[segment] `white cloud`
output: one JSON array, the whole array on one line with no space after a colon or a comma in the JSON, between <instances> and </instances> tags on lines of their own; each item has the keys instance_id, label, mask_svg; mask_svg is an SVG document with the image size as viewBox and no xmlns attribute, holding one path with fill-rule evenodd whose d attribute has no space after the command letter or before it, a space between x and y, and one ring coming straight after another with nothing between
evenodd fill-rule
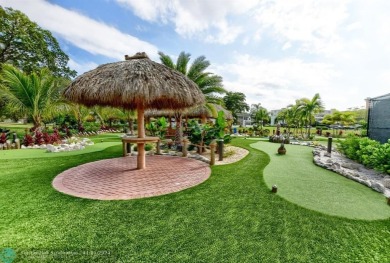
<instances>
[{"instance_id":1,"label":"white cloud","mask_svg":"<svg viewBox=\"0 0 390 263\"><path fill-rule=\"evenodd\" d=\"M292 47L292 44L290 42L286 42L283 46L282 49L283 51L287 50Z\"/></svg>"},{"instance_id":2,"label":"white cloud","mask_svg":"<svg viewBox=\"0 0 390 263\"><path fill-rule=\"evenodd\" d=\"M68 66L72 69L77 71L79 75L83 73L96 68L99 66L97 63L91 62L77 62L71 58L70 58L68 62Z\"/></svg>"},{"instance_id":3,"label":"white cloud","mask_svg":"<svg viewBox=\"0 0 390 263\"><path fill-rule=\"evenodd\" d=\"M256 11L255 18L260 28L257 33L261 35L268 33L272 35L282 43L287 41L294 42L299 42L301 45L301 49L307 52L314 53L330 54L338 51L342 49L342 40L340 39L339 32L340 27L348 17L347 9L347 5L350 0L330 0L310 1L304 0L284 1L266 0L261 2L260 6Z\"/></svg>"},{"instance_id":4,"label":"white cloud","mask_svg":"<svg viewBox=\"0 0 390 263\"><path fill-rule=\"evenodd\" d=\"M235 1L215 0L211 1L199 0L186 1L174 0L115 0L119 3L131 9L139 17L150 22L174 23L176 32L181 36L190 38L195 37L203 39L207 42L216 42L222 44L232 43L243 31L242 25L236 24L232 24L229 20L229 16L236 16L241 15L253 8L258 2L257 0ZM216 34L209 33L216 31Z\"/></svg>"},{"instance_id":5,"label":"white cloud","mask_svg":"<svg viewBox=\"0 0 390 263\"><path fill-rule=\"evenodd\" d=\"M154 45L122 32L115 28L102 22L97 21L90 18L75 11L69 10L42 0L27 1L19 0L0 0L0 4L7 7L11 7L19 10L26 14L31 20L36 22L42 27L47 29L78 47L92 54L104 55L109 58L114 58L119 60L123 60L126 54L131 55L141 51L145 51L153 58L157 57L157 49Z\"/></svg>"},{"instance_id":6,"label":"white cloud","mask_svg":"<svg viewBox=\"0 0 390 263\"><path fill-rule=\"evenodd\" d=\"M339 74L334 70L332 66L324 63L307 63L299 59L291 58L273 61L252 57L248 55L235 56L235 63L219 65L216 69L217 74L224 76L232 76L224 81L225 86L228 90L245 93L247 98L247 103L261 103L269 109L279 109L295 102L295 100L304 97L310 98L316 93L325 94L329 89L334 78Z\"/></svg>"}]
</instances>

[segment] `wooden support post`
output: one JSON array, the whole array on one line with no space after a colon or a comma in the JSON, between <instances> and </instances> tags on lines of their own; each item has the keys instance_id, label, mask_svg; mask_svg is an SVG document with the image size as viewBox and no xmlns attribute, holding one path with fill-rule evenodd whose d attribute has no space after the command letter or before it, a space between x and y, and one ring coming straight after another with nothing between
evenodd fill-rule
<instances>
[{"instance_id":1,"label":"wooden support post","mask_svg":"<svg viewBox=\"0 0 390 263\"><path fill-rule=\"evenodd\" d=\"M137 126L138 132L138 138L145 138L144 116L144 110L142 107L138 107L137 110L137 122L138 128ZM138 156L137 157L137 169L145 169L146 165L145 164L145 152L144 147L145 143L144 142L141 142L137 143Z\"/></svg>"},{"instance_id":2,"label":"wooden support post","mask_svg":"<svg viewBox=\"0 0 390 263\"><path fill-rule=\"evenodd\" d=\"M146 165L145 164L145 143L137 143L137 149L138 153L137 160L137 169L145 169Z\"/></svg>"},{"instance_id":3,"label":"wooden support post","mask_svg":"<svg viewBox=\"0 0 390 263\"><path fill-rule=\"evenodd\" d=\"M123 148L122 146L123 150L123 157L126 157L127 155L127 143L124 141L122 141L122 144Z\"/></svg>"},{"instance_id":4,"label":"wooden support post","mask_svg":"<svg viewBox=\"0 0 390 263\"><path fill-rule=\"evenodd\" d=\"M327 150L328 154L331 155L332 147L332 137L329 137L328 139L328 143Z\"/></svg>"},{"instance_id":5,"label":"wooden support post","mask_svg":"<svg viewBox=\"0 0 390 263\"><path fill-rule=\"evenodd\" d=\"M224 141L225 140L222 139L218 140L218 147L219 161L223 161L224 145Z\"/></svg>"},{"instance_id":6,"label":"wooden support post","mask_svg":"<svg viewBox=\"0 0 390 263\"><path fill-rule=\"evenodd\" d=\"M157 155L161 155L161 148L160 150L161 139L159 139L156 144L156 153Z\"/></svg>"},{"instance_id":7,"label":"wooden support post","mask_svg":"<svg viewBox=\"0 0 390 263\"><path fill-rule=\"evenodd\" d=\"M215 163L215 155L216 145L217 145L214 139L210 144L210 165L214 165Z\"/></svg>"},{"instance_id":8,"label":"wooden support post","mask_svg":"<svg viewBox=\"0 0 390 263\"><path fill-rule=\"evenodd\" d=\"M20 149L21 148L20 144L20 140L18 139L15 140L16 148L16 149Z\"/></svg>"},{"instance_id":9,"label":"wooden support post","mask_svg":"<svg viewBox=\"0 0 390 263\"><path fill-rule=\"evenodd\" d=\"M187 157L188 153L188 146L189 140L186 138L184 138L183 141L183 145L182 149L183 157Z\"/></svg>"}]
</instances>

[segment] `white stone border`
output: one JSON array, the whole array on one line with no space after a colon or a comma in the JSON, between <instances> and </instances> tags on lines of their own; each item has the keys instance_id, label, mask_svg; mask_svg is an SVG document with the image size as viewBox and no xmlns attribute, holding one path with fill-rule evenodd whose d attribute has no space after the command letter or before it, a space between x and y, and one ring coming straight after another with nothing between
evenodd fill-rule
<instances>
[{"instance_id":1,"label":"white stone border","mask_svg":"<svg viewBox=\"0 0 390 263\"><path fill-rule=\"evenodd\" d=\"M369 187L376 191L384 194L388 198L390 198L390 176L376 171L371 169L368 169L362 165L347 158L341 154L336 151L332 151L330 157L327 152L326 147L322 146L318 146L313 149L313 162L317 165L324 168L335 172L347 178L351 179Z\"/></svg>"}]
</instances>

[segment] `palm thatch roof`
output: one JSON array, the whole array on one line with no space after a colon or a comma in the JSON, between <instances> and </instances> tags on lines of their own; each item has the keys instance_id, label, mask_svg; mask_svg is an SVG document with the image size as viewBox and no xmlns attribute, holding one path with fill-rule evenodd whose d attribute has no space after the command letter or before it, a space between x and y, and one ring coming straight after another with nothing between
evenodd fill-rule
<instances>
[{"instance_id":1,"label":"palm thatch roof","mask_svg":"<svg viewBox=\"0 0 390 263\"><path fill-rule=\"evenodd\" d=\"M137 55L132 57L126 56L126 60L118 62L101 65L95 69L85 73L75 79L63 92L64 97L71 101L83 104L87 106L99 105L106 106L122 107L128 109L146 108L163 109L181 109L204 103L205 99L203 94L194 82L181 73L149 59L145 53L137 53Z\"/></svg>"},{"instance_id":2,"label":"palm thatch roof","mask_svg":"<svg viewBox=\"0 0 390 263\"><path fill-rule=\"evenodd\" d=\"M196 107L190 108L189 108L182 112L182 115L191 118L200 118L204 117L209 118L217 118L218 116L218 112L223 110L226 121L227 120L232 120L233 116L231 112L227 110L222 106L217 104L209 103L207 103ZM148 117L172 116L175 114L175 110L148 110L146 111L145 112L145 116Z\"/></svg>"}]
</instances>

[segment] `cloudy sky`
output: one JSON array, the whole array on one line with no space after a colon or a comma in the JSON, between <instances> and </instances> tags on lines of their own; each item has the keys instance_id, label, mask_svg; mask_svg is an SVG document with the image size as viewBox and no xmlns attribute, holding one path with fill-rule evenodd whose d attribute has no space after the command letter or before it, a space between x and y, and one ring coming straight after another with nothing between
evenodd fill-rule
<instances>
[{"instance_id":1,"label":"cloudy sky","mask_svg":"<svg viewBox=\"0 0 390 263\"><path fill-rule=\"evenodd\" d=\"M191 53L193 59L204 54L211 63L210 71L223 77L225 88L230 91L243 92L249 104L260 103L269 110L282 108L302 97L310 98L319 92L327 109L335 108L341 110L364 105L364 99L390 93L390 1L385 0L230 0L20 0L0 0L0 5L20 10L42 27L51 31L70 58L69 66L80 74L104 63L123 60L125 54L131 55L143 50L154 60L159 62L157 51L161 51L175 58L182 50Z\"/></svg>"}]
</instances>

